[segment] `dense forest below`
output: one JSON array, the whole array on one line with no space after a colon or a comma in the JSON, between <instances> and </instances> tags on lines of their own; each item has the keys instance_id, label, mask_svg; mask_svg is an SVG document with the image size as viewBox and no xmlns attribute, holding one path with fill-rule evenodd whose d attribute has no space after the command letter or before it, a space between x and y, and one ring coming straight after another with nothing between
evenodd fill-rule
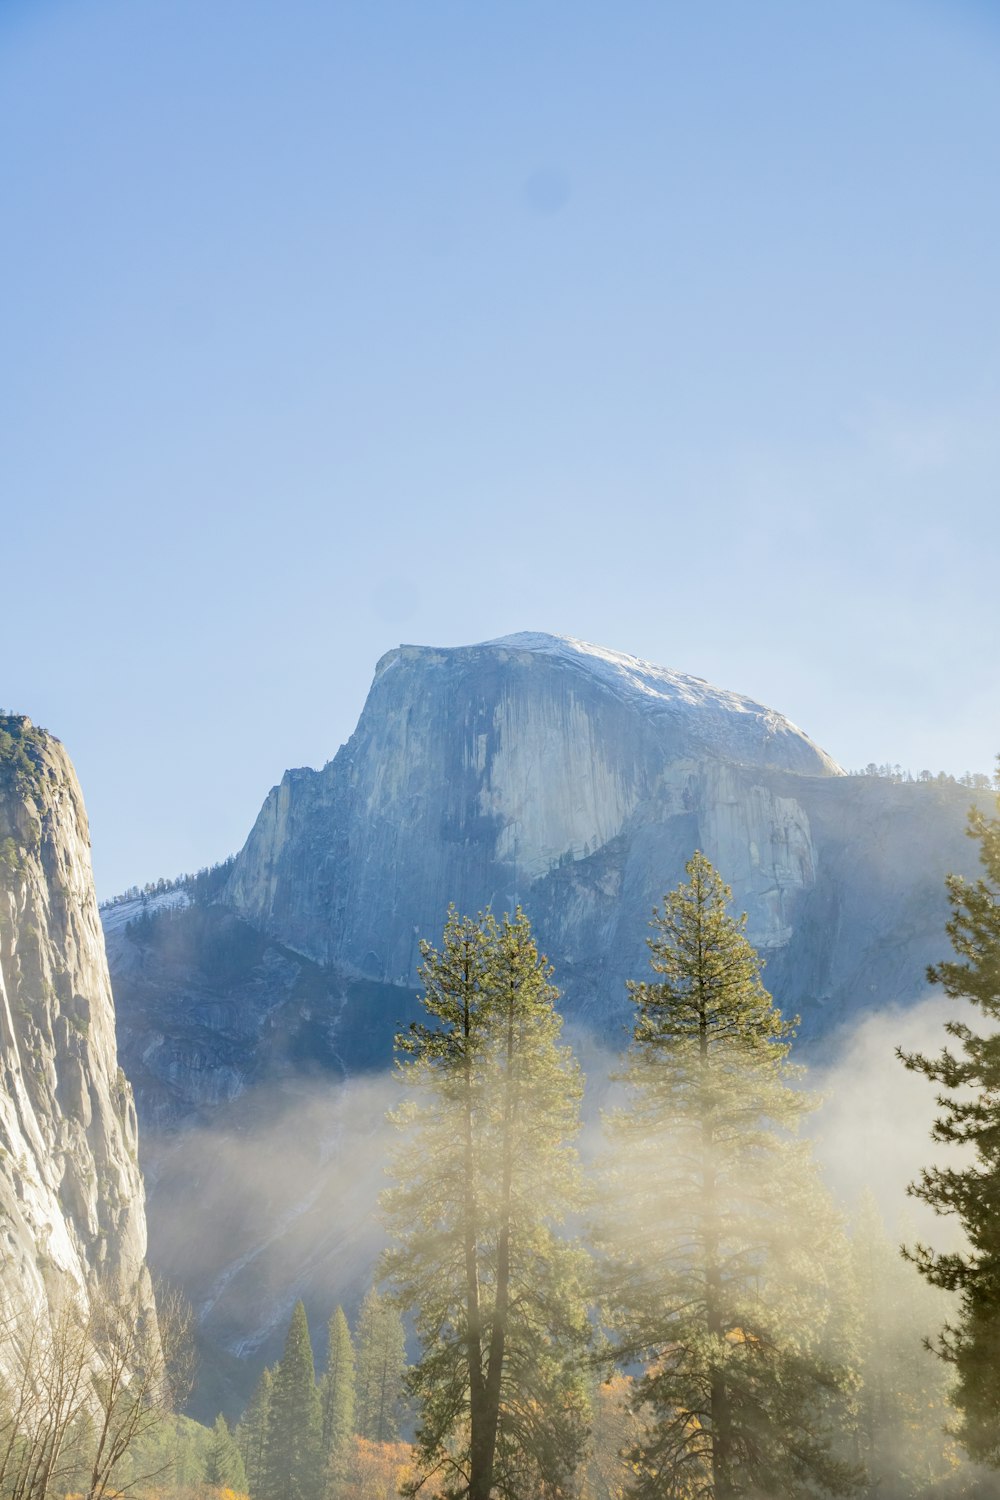
<instances>
[{"instance_id":1,"label":"dense forest below","mask_svg":"<svg viewBox=\"0 0 1000 1500\"><path fill-rule=\"evenodd\" d=\"M449 914L440 946L421 942L422 1016L397 1037L400 1088L381 1210L389 1242L353 1324L336 1308L318 1373L304 1304L296 1304L280 1361L265 1370L239 1420L206 1427L176 1413L191 1385L189 1318L172 1298L162 1298L159 1354L129 1342L115 1319L90 1332L106 1368L154 1370L106 1403L109 1443L86 1400L62 1393L82 1345L70 1320L55 1358L24 1364L20 1386L6 1385L0 1493L11 1498L52 1495L232 1496L263 1500L381 1500L396 1495L643 1500L661 1496L881 1495L895 1499L996 1495L1000 1442L995 1346L998 1037L949 1021L950 1045L937 1057L903 1053L899 1065L924 1073L942 1089L937 1139L975 1148L950 1167L930 1166L909 1190L935 1210L958 1217L964 1238L941 1253L912 1239L895 1244L870 1193L845 1213L832 1201L801 1126L816 1102L791 1055L796 1023L776 1009L727 888L708 860L696 852L681 884L652 915L649 978L632 982L632 1041L618 1063L600 1149L585 1160L578 1153L584 1078L562 1031L552 973L524 915ZM951 881L953 960L931 976L992 1019L1000 1009L1000 821L972 815L986 873L979 883ZM210 902L218 876L205 871L191 894L196 906Z\"/></svg>"},{"instance_id":2,"label":"dense forest below","mask_svg":"<svg viewBox=\"0 0 1000 1500\"><path fill-rule=\"evenodd\" d=\"M191 1309L177 1291L161 1286L154 1305L107 1273L83 1305L54 1283L45 1323L25 1300L6 1309L0 1384L1 1499L248 1496L250 1500L387 1500L395 1494L476 1500L639 1500L838 1495L933 1500L997 1495L1000 1464L1000 1251L1000 1032L988 1030L1000 1016L1000 820L976 806L969 815L983 870L980 879L948 878L953 955L928 973L954 1006L939 1053L898 1048L895 1063L936 1086L935 1150L908 1189L915 1204L953 1222L931 1245L905 1224L887 1223L871 1191L849 1204L833 1200L806 1124L818 1102L793 1051L799 1017L783 1015L763 982L763 964L718 870L697 850L649 921L649 974L629 980L630 1038L602 1081L604 1109L586 1108L582 1064L564 1033L555 977L524 912L448 913L440 941L420 940L418 1012L397 1034L394 1100L380 1136L382 1254L368 1263L366 1293L330 1316L318 1361L304 1301L296 1300L280 1357L264 1369L246 1405L205 1425L185 1414L198 1385ZM140 956L190 943L213 977L239 986L249 960L260 961L268 941L244 920L217 914L233 861L124 894L125 935ZM10 791L41 806L47 737L8 718L0 751ZM309 963L294 992L307 1011L328 1002L329 975ZM870 767L865 774L899 779L897 767ZM14 840L8 873L16 878L21 845ZM260 1174L282 1170L273 1156L260 1159Z\"/></svg>"}]
</instances>

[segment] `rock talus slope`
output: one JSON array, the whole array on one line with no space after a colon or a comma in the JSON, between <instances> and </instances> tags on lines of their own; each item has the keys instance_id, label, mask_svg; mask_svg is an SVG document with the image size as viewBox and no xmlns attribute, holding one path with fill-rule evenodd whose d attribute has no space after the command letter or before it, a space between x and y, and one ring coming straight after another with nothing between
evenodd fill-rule
<instances>
[{"instance_id":1,"label":"rock talus slope","mask_svg":"<svg viewBox=\"0 0 1000 1500\"><path fill-rule=\"evenodd\" d=\"M113 1001L92 877L87 819L74 770L60 743L19 716L0 716L0 1243L0 1300L42 1312L67 1287L83 1297L101 1282L114 1283L147 1301L145 1207L137 1153L137 1123L131 1088L118 1064Z\"/></svg>"}]
</instances>

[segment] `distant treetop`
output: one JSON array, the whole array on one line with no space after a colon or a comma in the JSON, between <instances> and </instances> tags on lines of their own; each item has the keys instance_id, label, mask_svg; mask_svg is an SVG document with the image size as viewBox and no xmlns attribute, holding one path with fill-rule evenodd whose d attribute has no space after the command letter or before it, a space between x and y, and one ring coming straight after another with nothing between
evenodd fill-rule
<instances>
[{"instance_id":1,"label":"distant treetop","mask_svg":"<svg viewBox=\"0 0 1000 1500\"><path fill-rule=\"evenodd\" d=\"M992 775L981 772L965 772L960 777L943 771L933 773L925 768L916 775L897 764L869 762L864 768L849 770L848 775L858 777L875 777L897 783L910 783L959 785L974 790L1000 790L1000 769Z\"/></svg>"},{"instance_id":2,"label":"distant treetop","mask_svg":"<svg viewBox=\"0 0 1000 1500\"><path fill-rule=\"evenodd\" d=\"M46 740L50 739L46 731L35 726L27 716L0 711L0 789L14 790L20 795L30 794L38 789L43 771L43 756Z\"/></svg>"},{"instance_id":3,"label":"distant treetop","mask_svg":"<svg viewBox=\"0 0 1000 1500\"><path fill-rule=\"evenodd\" d=\"M185 891L193 904L208 905L218 894L226 882L235 862L236 855L230 855L224 860L213 865L204 867L193 873L182 873L173 878L161 877L142 886L134 885L117 895L100 902L100 909L104 910L137 901L144 902L153 897L179 890Z\"/></svg>"}]
</instances>

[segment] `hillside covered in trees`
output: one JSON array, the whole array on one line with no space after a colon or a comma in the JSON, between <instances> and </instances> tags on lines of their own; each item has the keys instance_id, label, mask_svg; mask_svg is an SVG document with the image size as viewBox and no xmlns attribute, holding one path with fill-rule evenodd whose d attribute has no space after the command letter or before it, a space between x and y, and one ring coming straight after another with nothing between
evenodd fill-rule
<instances>
[{"instance_id":1,"label":"hillside covered in trees","mask_svg":"<svg viewBox=\"0 0 1000 1500\"><path fill-rule=\"evenodd\" d=\"M1000 1142L995 1024L1000 1014L1000 820L975 813L971 825L984 865L980 881L950 880L952 958L933 973L952 1000L971 1002L973 1021L952 1019L941 1055L902 1054L899 1065L927 1075L942 1091L937 1140L973 1150L925 1171L911 1191L962 1228L957 1249L891 1241L871 1194L845 1210L831 1199L800 1123L815 1104L793 1051L796 1021L777 1010L723 879L701 852L651 916L649 974L630 983L634 1022L596 1154L579 1154L584 1077L562 1031L552 971L523 915L449 913L440 944L421 941L422 1016L397 1036L399 1078L381 1212L389 1240L352 1325L339 1305L330 1318L318 1371L305 1306L296 1303L279 1360L265 1369L239 1418L206 1428L173 1414L169 1391L124 1384L110 1410L121 1450L105 1473L89 1407L61 1395L71 1363L24 1363L19 1405L5 1385L7 1456L0 1468L0 1495L32 1497L80 1495L240 1496L256 1500L388 1500L396 1494L476 1500L640 1500L831 1495L936 1500L996 1496L1000 1482L1000 1388L997 1381ZM178 1326L164 1305L164 1334Z\"/></svg>"}]
</instances>

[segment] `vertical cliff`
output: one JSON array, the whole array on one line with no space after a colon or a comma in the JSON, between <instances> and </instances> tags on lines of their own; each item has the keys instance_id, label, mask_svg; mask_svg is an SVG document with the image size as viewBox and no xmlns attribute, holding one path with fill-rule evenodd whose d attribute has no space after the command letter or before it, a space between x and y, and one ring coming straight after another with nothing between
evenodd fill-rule
<instances>
[{"instance_id":1,"label":"vertical cliff","mask_svg":"<svg viewBox=\"0 0 1000 1500\"><path fill-rule=\"evenodd\" d=\"M382 658L355 734L323 770L291 770L268 797L233 871L224 899L257 930L320 963L391 984L416 985L417 936L439 933L450 900L465 909L525 907L557 969L568 1014L612 1031L625 1015L625 979L645 972L648 912L678 880L693 849L702 848L733 888L736 908L747 911L749 939L764 953L779 1001L803 1017L803 1035L818 1035L859 1009L909 1001L923 992L925 967L940 949L945 911L944 874L971 862L962 826L969 795L963 788L898 787L849 776L793 723L760 703L681 673L576 640L524 632L477 646L443 649L403 646Z\"/></svg>"},{"instance_id":2,"label":"vertical cliff","mask_svg":"<svg viewBox=\"0 0 1000 1500\"><path fill-rule=\"evenodd\" d=\"M24 1298L39 1312L68 1284L84 1295L103 1278L115 1278L146 1300L144 1196L138 1163L136 1115L130 1088L118 1064L113 1002L92 877L87 819L73 767L60 743L22 717L0 716L0 1227L0 1297L5 1305Z\"/></svg>"},{"instance_id":3,"label":"vertical cliff","mask_svg":"<svg viewBox=\"0 0 1000 1500\"><path fill-rule=\"evenodd\" d=\"M759 778L774 768L813 778L837 776L840 769L792 723L762 705L689 676L569 639L526 633L473 647L444 650L404 646L382 658L355 735L322 771L290 771L266 801L231 878L228 899L250 922L320 962L337 962L382 981L415 983L416 935L439 931L449 900L510 909L562 866L594 857L648 824L702 815L701 837L708 849L745 852L746 880L732 872L740 901L746 897L757 942L781 941L789 930L783 892L810 883L812 858L807 817L793 799L775 800ZM727 769L746 771L737 786Z\"/></svg>"},{"instance_id":4,"label":"vertical cliff","mask_svg":"<svg viewBox=\"0 0 1000 1500\"><path fill-rule=\"evenodd\" d=\"M571 639L524 634L463 648L401 647L382 657L355 733L323 770L292 769L269 795L224 887L210 903L177 904L129 925L127 907L107 916L123 1052L136 1083L162 1269L187 1288L201 1315L202 1336L233 1353L280 1352L275 1337L291 1310L280 1297L304 1295L323 1318L367 1250L362 1162L384 1103L376 1071L390 1066L393 1034L413 1016L420 936L438 937L450 900L466 911L523 905L553 965L566 1018L616 1051L629 1018L626 980L648 976L648 917L698 847L719 867L767 963L766 982L787 1014L802 1014L800 1040L822 1053L840 1028L881 1007L906 1005L926 994L926 966L946 951L946 872L975 873L975 850L964 833L968 790L847 775L793 723L765 706L692 677ZM222 1234L190 1235L190 1213L226 1226ZM278 1161L261 1199L261 1160Z\"/></svg>"}]
</instances>

